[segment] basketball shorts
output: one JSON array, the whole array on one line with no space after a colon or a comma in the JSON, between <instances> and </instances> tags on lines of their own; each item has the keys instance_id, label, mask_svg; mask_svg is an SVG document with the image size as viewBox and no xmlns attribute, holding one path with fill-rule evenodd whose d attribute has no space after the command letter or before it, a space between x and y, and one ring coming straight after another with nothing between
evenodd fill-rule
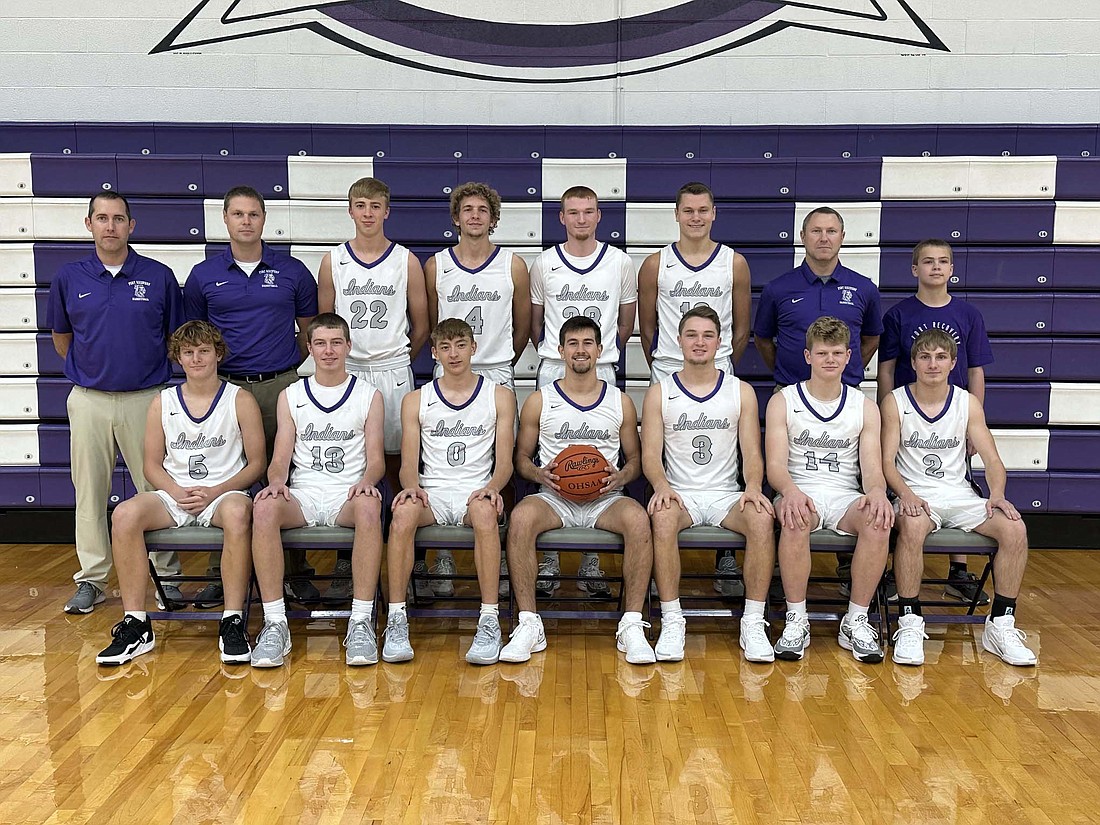
<instances>
[{"instance_id":1,"label":"basketball shorts","mask_svg":"<svg viewBox=\"0 0 1100 825\"><path fill-rule=\"evenodd\" d=\"M685 492L677 491L692 521L692 526L709 526L720 527L722 522L737 503L742 496L742 492L715 492L699 491Z\"/></svg>"},{"instance_id":2,"label":"basketball shorts","mask_svg":"<svg viewBox=\"0 0 1100 825\"><path fill-rule=\"evenodd\" d=\"M945 496L943 491L924 491L913 489L914 493L929 503L933 532L946 528L952 528L970 532L974 530L988 519L986 507L988 501L970 490L952 490ZM895 513L900 505L895 501Z\"/></svg>"},{"instance_id":3,"label":"basketball shorts","mask_svg":"<svg viewBox=\"0 0 1100 825\"><path fill-rule=\"evenodd\" d=\"M395 367L374 367L358 365L354 366L348 364L348 371L363 378L379 390L384 404L384 449L387 454L400 454L402 436L401 429L401 401L407 393L414 389L412 367L407 364Z\"/></svg>"},{"instance_id":4,"label":"basketball shorts","mask_svg":"<svg viewBox=\"0 0 1100 825\"><path fill-rule=\"evenodd\" d=\"M324 526L328 527L336 526L336 520L343 506L347 503L350 486L330 487L319 487L302 485L288 488L291 495L298 503L308 527Z\"/></svg>"},{"instance_id":5,"label":"basketball shorts","mask_svg":"<svg viewBox=\"0 0 1100 825\"><path fill-rule=\"evenodd\" d=\"M176 528L194 526L210 527L218 506L230 496L241 495L248 497L247 493L243 491L229 491L219 496L210 503L203 511L196 515L187 512L165 491L158 490L153 491L161 500L163 505L174 521Z\"/></svg>"},{"instance_id":6,"label":"basketball shorts","mask_svg":"<svg viewBox=\"0 0 1100 825\"><path fill-rule=\"evenodd\" d=\"M575 503L566 499L554 492L549 490L540 492L534 495L546 502L560 519L565 528L579 527L588 528L594 528L599 517L613 504L622 498L621 491L605 494L592 501L583 503Z\"/></svg>"},{"instance_id":7,"label":"basketball shorts","mask_svg":"<svg viewBox=\"0 0 1100 825\"><path fill-rule=\"evenodd\" d=\"M564 361L556 359L542 359L538 367L536 381L536 388L540 389L549 384L564 377L566 368ZM612 386L616 386L616 379L615 364L597 364L597 377Z\"/></svg>"},{"instance_id":8,"label":"basketball shorts","mask_svg":"<svg viewBox=\"0 0 1100 825\"><path fill-rule=\"evenodd\" d=\"M853 535L837 529L839 522L844 516L851 505L860 498L863 494L857 491L835 491L804 489L803 491L812 501L817 512L819 523L815 530L830 530L841 535ZM782 496L776 496L775 502L777 505Z\"/></svg>"}]
</instances>

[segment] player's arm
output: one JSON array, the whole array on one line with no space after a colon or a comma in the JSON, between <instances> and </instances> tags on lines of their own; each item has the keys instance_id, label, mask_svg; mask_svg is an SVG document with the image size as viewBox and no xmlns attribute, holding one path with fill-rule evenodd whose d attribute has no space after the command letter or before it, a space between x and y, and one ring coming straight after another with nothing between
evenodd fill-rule
<instances>
[{"instance_id":1,"label":"player's arm","mask_svg":"<svg viewBox=\"0 0 1100 825\"><path fill-rule=\"evenodd\" d=\"M386 458L384 450L384 403L381 392L376 390L373 394L364 423L366 466L362 477L350 487L347 496L348 500L360 495L373 497L381 499L381 494L377 486L386 471Z\"/></svg>"},{"instance_id":2,"label":"player's arm","mask_svg":"<svg viewBox=\"0 0 1100 825\"><path fill-rule=\"evenodd\" d=\"M895 375L896 359L891 359L886 361L880 360L878 364L877 373L877 400L881 405L895 388Z\"/></svg>"},{"instance_id":3,"label":"player's arm","mask_svg":"<svg viewBox=\"0 0 1100 825\"><path fill-rule=\"evenodd\" d=\"M657 313L658 279L660 260L660 253L652 253L643 262L638 275L638 298L637 309L639 330L644 354L648 365L652 364L652 350L655 336L657 332Z\"/></svg>"},{"instance_id":4,"label":"player's arm","mask_svg":"<svg viewBox=\"0 0 1100 825\"><path fill-rule=\"evenodd\" d=\"M422 390L416 390L406 394L401 401L401 424L402 428L401 457L399 480L402 488L394 497L392 506L396 508L399 504L407 500L419 501L424 507L429 505L428 495L420 485L419 473L421 442L421 426L419 416L420 403Z\"/></svg>"},{"instance_id":5,"label":"player's arm","mask_svg":"<svg viewBox=\"0 0 1100 825\"><path fill-rule=\"evenodd\" d=\"M860 342L860 348L862 363L865 367L869 364L871 359L878 350L880 336L876 335L871 336L867 335L861 335Z\"/></svg>"},{"instance_id":6,"label":"player's arm","mask_svg":"<svg viewBox=\"0 0 1100 825\"><path fill-rule=\"evenodd\" d=\"M640 476L642 467L641 445L638 433L638 417L636 408L631 398L621 390L621 398L623 419L619 430L620 446L624 459L623 468L609 474L603 481L606 492L622 488Z\"/></svg>"},{"instance_id":7,"label":"player's arm","mask_svg":"<svg viewBox=\"0 0 1100 825\"><path fill-rule=\"evenodd\" d=\"M860 436L859 455L860 471L864 493L864 499L860 506L866 512L867 523L884 528L892 527L894 520L894 512L886 493L886 483L883 473L883 457L881 443L881 419L877 405L868 398L864 397L864 421Z\"/></svg>"},{"instance_id":8,"label":"player's arm","mask_svg":"<svg viewBox=\"0 0 1100 825\"><path fill-rule=\"evenodd\" d=\"M434 330L440 320L438 316L439 308L437 284L437 268L435 256L431 255L425 262L423 267L429 324L429 330Z\"/></svg>"},{"instance_id":9,"label":"player's arm","mask_svg":"<svg viewBox=\"0 0 1100 825\"><path fill-rule=\"evenodd\" d=\"M318 273L318 308L320 313L334 313L336 292L332 274L331 253L327 253L323 256Z\"/></svg>"},{"instance_id":10,"label":"player's arm","mask_svg":"<svg viewBox=\"0 0 1100 825\"><path fill-rule=\"evenodd\" d=\"M551 472L557 464L552 459L543 467L536 466L532 459L538 449L539 427L542 409L542 392L537 390L530 394L521 408L519 430L516 442L514 456L515 471L524 479L547 487L554 490L560 490L557 484L559 477Z\"/></svg>"},{"instance_id":11,"label":"player's arm","mask_svg":"<svg viewBox=\"0 0 1100 825\"><path fill-rule=\"evenodd\" d=\"M811 499L799 489L791 477L788 469L789 447L787 424L786 401L781 393L776 393L770 398L766 411L765 441L767 479L774 490L781 495L775 509L776 517L784 528L805 528L809 526L816 511Z\"/></svg>"},{"instance_id":12,"label":"player's arm","mask_svg":"<svg viewBox=\"0 0 1100 825\"><path fill-rule=\"evenodd\" d=\"M896 388L896 375L897 359L901 357L909 357L909 353L904 353L901 344L901 325L900 316L896 307L890 309L882 318L882 334L880 338L879 361L877 371L877 400L881 406L886 397ZM864 361L865 367L868 362Z\"/></svg>"},{"instance_id":13,"label":"player's arm","mask_svg":"<svg viewBox=\"0 0 1100 825\"><path fill-rule=\"evenodd\" d=\"M531 343L537 348L542 337L545 323L544 292L543 276L541 270L541 255L533 263L530 269L529 278L530 323L529 330Z\"/></svg>"},{"instance_id":14,"label":"player's arm","mask_svg":"<svg viewBox=\"0 0 1100 825\"><path fill-rule=\"evenodd\" d=\"M624 350L634 331L637 308L637 302L619 304L616 328L620 350Z\"/></svg>"},{"instance_id":15,"label":"player's arm","mask_svg":"<svg viewBox=\"0 0 1100 825\"><path fill-rule=\"evenodd\" d=\"M280 393L277 403L277 429L272 458L267 471L268 486L261 490L256 498L281 497L290 500L287 484L296 436L295 424L291 414L286 389Z\"/></svg>"},{"instance_id":16,"label":"player's arm","mask_svg":"<svg viewBox=\"0 0 1100 825\"><path fill-rule=\"evenodd\" d=\"M513 283L512 304L513 338L513 347L514 355L512 364L517 363L527 345L528 337L533 329L533 310L531 300L531 286L530 277L526 263L520 255L514 253L511 264L511 275Z\"/></svg>"},{"instance_id":17,"label":"player's arm","mask_svg":"<svg viewBox=\"0 0 1100 825\"><path fill-rule=\"evenodd\" d=\"M929 506L927 502L914 494L907 484L897 468L896 461L901 439L901 426L899 413L896 401L893 395L887 395L881 402L880 410L881 416L881 444L883 476L889 489L893 490L899 499L901 515L916 516L922 512L929 513Z\"/></svg>"},{"instance_id":18,"label":"player's arm","mask_svg":"<svg viewBox=\"0 0 1100 825\"><path fill-rule=\"evenodd\" d=\"M418 258L410 251L408 255L407 302L407 307L410 326L409 332L410 348L410 357L415 359L427 341L430 333L428 304L424 273Z\"/></svg>"},{"instance_id":19,"label":"player's arm","mask_svg":"<svg viewBox=\"0 0 1100 825\"><path fill-rule=\"evenodd\" d=\"M668 482L663 462L664 438L663 410L661 397L662 389L661 383L656 383L648 388L644 397L641 430L642 465L644 474L650 483L654 491L647 508L650 514L677 505L683 509L682 500Z\"/></svg>"},{"instance_id":20,"label":"player's arm","mask_svg":"<svg viewBox=\"0 0 1100 825\"><path fill-rule=\"evenodd\" d=\"M496 385L494 398L496 409L495 448L493 474L486 486L472 493L468 501L484 498L496 507L498 514L503 513L504 507L503 490L513 476L513 451L515 444L514 424L516 412L516 398L513 392L503 385Z\"/></svg>"},{"instance_id":21,"label":"player's arm","mask_svg":"<svg viewBox=\"0 0 1100 825\"><path fill-rule=\"evenodd\" d=\"M738 442L741 454L742 467L745 483L745 490L739 502L739 507L743 511L748 504L752 504L758 512L762 511L774 515L772 504L762 492L764 473L764 463L761 448L761 433L759 423L759 413L756 395L751 385L739 379L740 403L740 413L738 421Z\"/></svg>"},{"instance_id":22,"label":"player's arm","mask_svg":"<svg viewBox=\"0 0 1100 825\"><path fill-rule=\"evenodd\" d=\"M769 285L765 286L761 294L753 331L753 341L756 349L770 371L774 373L776 361L776 346L774 338L777 333L777 308Z\"/></svg>"},{"instance_id":23,"label":"player's arm","mask_svg":"<svg viewBox=\"0 0 1100 825\"><path fill-rule=\"evenodd\" d=\"M739 253L734 253L732 273L733 328L731 332L732 359L735 364L739 362L747 347L751 323L751 273L746 259Z\"/></svg>"},{"instance_id":24,"label":"player's arm","mask_svg":"<svg viewBox=\"0 0 1100 825\"><path fill-rule=\"evenodd\" d=\"M878 350L880 339L884 331L883 316L881 310L881 298L877 287L872 287L870 293L866 295L866 300L861 327L860 346L863 367L866 368L871 359Z\"/></svg>"},{"instance_id":25,"label":"player's arm","mask_svg":"<svg viewBox=\"0 0 1100 825\"><path fill-rule=\"evenodd\" d=\"M978 402L984 406L986 385L985 380L984 366L969 367L967 371L968 386L969 392L977 398Z\"/></svg>"},{"instance_id":26,"label":"player's arm","mask_svg":"<svg viewBox=\"0 0 1100 825\"><path fill-rule=\"evenodd\" d=\"M166 443L162 419L162 404L159 392L151 401L147 412L145 432L143 442L143 472L147 481L155 490L162 490L170 494L175 501L179 502L186 497L187 491L177 483L164 468L163 464L166 454Z\"/></svg>"},{"instance_id":27,"label":"player's arm","mask_svg":"<svg viewBox=\"0 0 1100 825\"><path fill-rule=\"evenodd\" d=\"M968 438L981 458L984 466L985 478L989 488L990 497L987 503L987 515L992 516L994 510L1001 510L1009 519L1016 520L1021 518L1019 511L1006 499L1007 472L998 452L995 441L987 425L982 404L974 395L969 394L969 413L967 431Z\"/></svg>"}]
</instances>

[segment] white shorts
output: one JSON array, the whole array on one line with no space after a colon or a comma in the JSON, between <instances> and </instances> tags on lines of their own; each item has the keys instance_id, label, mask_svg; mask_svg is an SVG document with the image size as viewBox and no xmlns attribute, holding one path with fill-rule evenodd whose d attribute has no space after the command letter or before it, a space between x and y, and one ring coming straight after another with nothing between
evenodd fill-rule
<instances>
[{"instance_id":1,"label":"white shorts","mask_svg":"<svg viewBox=\"0 0 1100 825\"><path fill-rule=\"evenodd\" d=\"M288 488L291 495L299 504L308 527L323 526L336 526L336 520L348 497L350 486L330 487L325 488L302 485Z\"/></svg>"},{"instance_id":2,"label":"white shorts","mask_svg":"<svg viewBox=\"0 0 1100 825\"><path fill-rule=\"evenodd\" d=\"M424 489L428 494L429 504L437 524L449 526L463 526L468 507L467 502L474 489L435 488L431 489Z\"/></svg>"},{"instance_id":3,"label":"white shorts","mask_svg":"<svg viewBox=\"0 0 1100 825\"><path fill-rule=\"evenodd\" d=\"M854 535L837 529L838 522L842 519L853 502L857 501L863 494L857 491L836 491L802 490L813 502L820 521L814 531L827 529L842 535ZM775 503L779 501L782 496L776 496Z\"/></svg>"},{"instance_id":4,"label":"white shorts","mask_svg":"<svg viewBox=\"0 0 1100 825\"><path fill-rule=\"evenodd\" d=\"M412 366L406 365L395 367L376 368L360 366L352 367L349 363L348 371L366 380L378 389L384 404L384 449L387 454L399 454L401 450L402 433L401 422L401 403L405 395L414 389Z\"/></svg>"},{"instance_id":5,"label":"white shorts","mask_svg":"<svg viewBox=\"0 0 1100 825\"><path fill-rule=\"evenodd\" d=\"M677 491L692 520L692 526L710 526L719 527L742 496L742 492L705 492L701 491L685 492Z\"/></svg>"},{"instance_id":6,"label":"white shorts","mask_svg":"<svg viewBox=\"0 0 1100 825\"><path fill-rule=\"evenodd\" d=\"M564 361L555 359L542 359L537 369L536 388L540 389L549 384L564 377L566 368ZM615 364L597 364L597 377L612 386L616 385Z\"/></svg>"},{"instance_id":7,"label":"white shorts","mask_svg":"<svg viewBox=\"0 0 1100 825\"><path fill-rule=\"evenodd\" d=\"M659 360L655 359L651 365L651 384L655 384L677 372L683 369L683 361L677 361ZM726 357L724 365L721 361L716 361L716 365L719 369L723 369L728 375L734 375L732 360Z\"/></svg>"},{"instance_id":8,"label":"white shorts","mask_svg":"<svg viewBox=\"0 0 1100 825\"><path fill-rule=\"evenodd\" d=\"M562 521L563 527L568 528L580 527L587 528L594 528L599 517L613 504L622 499L621 491L603 495L592 501L584 503L575 503L567 500L551 491L542 491L534 495L546 502Z\"/></svg>"},{"instance_id":9,"label":"white shorts","mask_svg":"<svg viewBox=\"0 0 1100 825\"><path fill-rule=\"evenodd\" d=\"M212 519L219 505L228 497L234 495L243 495L248 497L248 492L235 490L224 493L216 498L202 511L197 516L183 510L177 502L165 491L157 490L153 491L161 500L165 508L173 519L176 528L193 526L211 527Z\"/></svg>"},{"instance_id":10,"label":"white shorts","mask_svg":"<svg viewBox=\"0 0 1100 825\"><path fill-rule=\"evenodd\" d=\"M987 500L968 490L951 491L949 496L944 496L942 491L920 491L914 488L913 492L928 502L930 510L930 518L933 524L933 532L943 528L951 528L972 532L989 518L986 507ZM895 513L900 504L895 501Z\"/></svg>"},{"instance_id":11,"label":"white shorts","mask_svg":"<svg viewBox=\"0 0 1100 825\"><path fill-rule=\"evenodd\" d=\"M503 385L514 392L515 390L513 367L510 365L477 367L472 368L472 372L483 377L488 381L493 384ZM434 378L440 378L443 374L443 369L441 365L436 363L433 373Z\"/></svg>"}]
</instances>

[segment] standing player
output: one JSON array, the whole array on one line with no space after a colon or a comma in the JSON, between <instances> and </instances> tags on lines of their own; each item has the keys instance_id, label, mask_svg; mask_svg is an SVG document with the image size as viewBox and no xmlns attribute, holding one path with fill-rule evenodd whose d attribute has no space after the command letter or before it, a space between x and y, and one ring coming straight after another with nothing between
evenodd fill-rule
<instances>
[{"instance_id":1,"label":"standing player","mask_svg":"<svg viewBox=\"0 0 1100 825\"><path fill-rule=\"evenodd\" d=\"M651 535L645 510L636 502L622 494L622 488L640 475L641 460L635 407L627 394L597 377L595 368L601 351L601 331L595 320L579 314L563 323L559 335L559 355L567 364L566 376L531 394L523 405L516 449L516 469L524 479L541 484L543 489L519 502L512 513L506 544L515 600L520 612L510 641L500 653L500 661L522 662L547 646L542 622L535 610L535 544L540 533L563 527L594 527L621 534L624 540L623 572L626 610L616 632L617 647L633 665L655 662L654 653L646 638L641 611L652 567ZM596 500L576 504L560 496L554 458L570 445L593 445L613 468L618 466L620 450L626 462L604 479L605 490ZM536 456L543 463L541 467L532 461Z\"/></svg>"},{"instance_id":2,"label":"standing player","mask_svg":"<svg viewBox=\"0 0 1100 825\"><path fill-rule=\"evenodd\" d=\"M841 319L825 316L812 323L807 331L804 357L811 369L810 379L787 387L770 398L766 415L767 477L778 494L775 511L780 524L779 561L787 604L785 629L775 648L776 657L791 660L801 660L811 639L805 601L810 568L810 533L821 528L856 537L849 607L841 622L837 641L859 662L878 663L883 657L876 630L868 623L867 611L883 573L894 514L889 503L881 467L880 418L876 405L841 379L851 358L849 328Z\"/></svg>"},{"instance_id":3,"label":"standing player","mask_svg":"<svg viewBox=\"0 0 1100 825\"><path fill-rule=\"evenodd\" d=\"M919 599L924 543L929 534L943 527L974 531L997 540L998 549L994 562L995 597L982 635L983 647L1013 666L1036 665L1036 655L1024 644L1025 634L1015 627L1016 602L1028 556L1027 530L1017 510L1005 497L1006 473L977 397L954 386L950 380L957 365L958 348L953 335L938 327L919 333L911 348L911 362L917 381L894 390L882 402L883 463L886 480L896 496L898 538L894 558L900 614L892 657L898 664L921 665L924 661L925 626ZM967 477L966 444L969 439L982 459L991 495L987 501L975 493Z\"/></svg>"},{"instance_id":4,"label":"standing player","mask_svg":"<svg viewBox=\"0 0 1100 825\"><path fill-rule=\"evenodd\" d=\"M984 366L994 361L982 314L972 304L949 294L949 285L953 272L953 250L946 241L931 239L917 244L913 251L912 271L918 282L916 294L896 304L884 316L878 368L878 399L880 403L897 387L913 383L916 377L909 359L909 350L919 334L928 329L945 330L957 344L958 357L949 379L951 384L969 391L984 405L985 391ZM968 568L965 554L952 554L944 595L970 603L978 589L977 578ZM978 597L978 604L989 604L989 596L983 590Z\"/></svg>"},{"instance_id":5,"label":"standing player","mask_svg":"<svg viewBox=\"0 0 1100 825\"><path fill-rule=\"evenodd\" d=\"M107 526L107 500L119 450L139 493L152 490L143 473L141 453L148 405L171 376L166 347L167 336L184 320L180 289L170 268L134 252L127 243L135 227L126 198L110 190L91 197L85 224L96 246L93 255L62 267L51 284L48 315L54 347L65 363L64 374L75 385L66 400L71 436L70 464L76 497L76 546L80 570L74 577L77 593L63 606L66 613L87 614L103 601L112 559ZM181 569L175 553L155 553L152 558L162 576L178 575ZM167 588L168 598L183 598L175 586Z\"/></svg>"},{"instance_id":6,"label":"standing player","mask_svg":"<svg viewBox=\"0 0 1100 825\"><path fill-rule=\"evenodd\" d=\"M381 562L381 498L376 486L384 474L383 429L384 415L382 395L367 382L347 372L346 359L351 346L348 326L340 316L322 312L307 327L308 348L316 363L316 375L286 388L279 399L279 426L274 457L268 472L268 486L260 492L255 503L252 555L263 602L264 624L251 655L252 667L279 667L292 646L281 589L284 575L281 530L305 526L339 526L355 528L352 557L353 601L345 642L347 664L361 665L377 663L377 644L371 617Z\"/></svg>"},{"instance_id":7,"label":"standing player","mask_svg":"<svg viewBox=\"0 0 1100 825\"><path fill-rule=\"evenodd\" d=\"M504 510L502 491L511 478L516 400L511 390L471 371L471 362L478 348L472 328L460 318L446 318L432 330L432 355L443 368L443 375L403 399L402 491L395 497L387 553L390 601L382 658L388 662L409 661L413 656L404 597L413 564L413 547L416 528L433 524L464 525L474 528L474 552L482 600L477 631L465 659L472 664L494 664L501 648L498 601L500 542L498 524Z\"/></svg>"},{"instance_id":8,"label":"standing player","mask_svg":"<svg viewBox=\"0 0 1100 825\"><path fill-rule=\"evenodd\" d=\"M711 525L738 532L746 537L745 570L746 598L739 642L748 661L771 662L775 656L766 632L765 608L775 559L774 510L762 491L763 473L757 400L752 387L715 366L714 359L722 337L719 316L709 306L690 308L679 321L679 342L684 358L684 368L650 387L644 400L642 423L642 451L645 474L655 489L648 508L653 526L655 576L661 601L662 627L655 654L660 661L678 661L683 658L686 626L679 600L680 559L677 535L681 530L696 525ZM739 469L744 469L745 490L738 481Z\"/></svg>"},{"instance_id":9,"label":"standing player","mask_svg":"<svg viewBox=\"0 0 1100 825\"><path fill-rule=\"evenodd\" d=\"M225 663L249 662L250 653L243 613L251 566L251 501L246 491L261 478L265 468L264 435L259 407L251 395L219 379L216 368L227 352L221 333L208 322L190 321L181 326L169 339L169 357L181 365L187 378L183 384L162 390L149 406L144 441L144 477L156 488L121 503L113 513L112 548L118 572L124 616L111 632L115 640L95 658L100 665L120 665L154 649L154 633L144 610L148 576L148 555L144 539L144 531L195 525L222 527L224 534L222 570L226 607L219 628L220 659Z\"/></svg>"},{"instance_id":10,"label":"standing player","mask_svg":"<svg viewBox=\"0 0 1100 825\"><path fill-rule=\"evenodd\" d=\"M562 194L559 219L566 229L566 242L547 249L533 263L531 273L531 337L540 358L536 383L539 389L565 376L566 365L559 355L556 343L562 324L570 317L581 315L591 318L600 326L602 340L606 343L596 365L598 378L614 386L621 350L633 332L637 302L637 278L633 263L625 252L596 239L596 233L601 217L596 193L586 186L573 186ZM597 553L584 553L578 573L578 587L596 598L610 598L610 590L602 578ZM540 572L549 578L560 574L558 552L544 552ZM550 596L560 582L548 578L539 580L538 589L543 596Z\"/></svg>"}]
</instances>

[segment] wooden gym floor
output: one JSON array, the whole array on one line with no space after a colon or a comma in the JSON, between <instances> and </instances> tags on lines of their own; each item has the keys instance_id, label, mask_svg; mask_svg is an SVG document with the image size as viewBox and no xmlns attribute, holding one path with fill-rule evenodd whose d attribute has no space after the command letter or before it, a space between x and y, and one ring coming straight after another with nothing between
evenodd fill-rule
<instances>
[{"instance_id":1,"label":"wooden gym floor","mask_svg":"<svg viewBox=\"0 0 1100 825\"><path fill-rule=\"evenodd\" d=\"M1096 822L1100 782L1100 553L1035 551L1020 602L1019 621L1041 656L1038 668L1017 670L980 651L980 626L930 626L925 667L859 666L835 644L835 623L817 622L805 662L747 665L727 621L691 621L685 662L634 668L615 653L612 621L548 624L549 649L526 665L467 666L462 658L473 632L473 620L412 620L415 661L350 670L342 663L342 621L291 622L295 645L289 667L265 671L219 665L214 622L156 623L157 649L128 666L108 670L93 663L121 612L116 595L87 617L66 616L60 609L72 592L73 548L61 545L0 545L0 823L629 823L1059 823ZM684 565L705 571L708 556L700 554Z\"/></svg>"}]
</instances>

